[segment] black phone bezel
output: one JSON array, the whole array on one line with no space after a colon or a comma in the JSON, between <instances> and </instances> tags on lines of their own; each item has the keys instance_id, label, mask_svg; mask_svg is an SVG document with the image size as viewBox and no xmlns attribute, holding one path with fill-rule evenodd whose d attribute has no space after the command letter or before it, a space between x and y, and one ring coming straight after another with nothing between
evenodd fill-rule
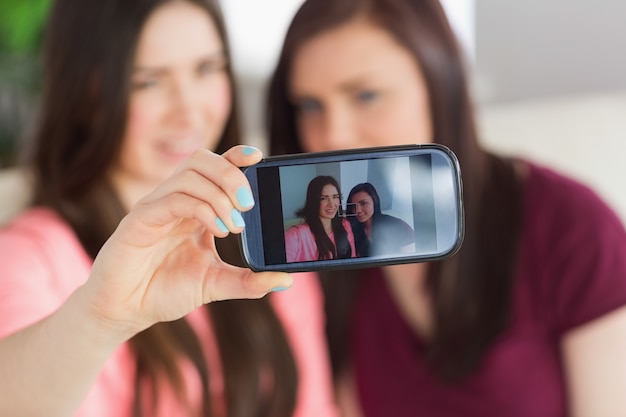
<instances>
[{"instance_id":1,"label":"black phone bezel","mask_svg":"<svg viewBox=\"0 0 626 417\"><path fill-rule=\"evenodd\" d=\"M413 145L392 146L309 153L301 153L266 157L257 164L241 169L249 180L254 199L257 203L253 209L242 213L246 226L244 230L239 236L239 248L245 264L254 271L272 271L299 272L363 268L399 264L436 261L444 259L455 254L461 247L464 235L464 216L463 193L461 174L458 158L449 148L439 144L417 144ZM409 156L432 150L445 154L454 169L454 183L456 195L456 206L458 214L456 227L457 235L454 244L446 251L430 255L419 254L411 255L376 257L358 257L354 258L310 261L266 265L264 259L259 201L260 200L256 174L259 168L274 166L278 167L292 165L349 161L353 160ZM262 248L254 254L250 248ZM263 264L254 261L262 258Z\"/></svg>"}]
</instances>

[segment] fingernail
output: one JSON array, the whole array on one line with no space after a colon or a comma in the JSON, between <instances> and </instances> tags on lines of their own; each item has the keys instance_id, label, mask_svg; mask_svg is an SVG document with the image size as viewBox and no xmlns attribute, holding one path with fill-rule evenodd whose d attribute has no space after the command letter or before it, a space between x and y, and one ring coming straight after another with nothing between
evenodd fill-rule
<instances>
[{"instance_id":1,"label":"fingernail","mask_svg":"<svg viewBox=\"0 0 626 417\"><path fill-rule=\"evenodd\" d=\"M284 291L290 288L291 287L285 287L279 286L274 288L270 291L275 292L277 292Z\"/></svg>"},{"instance_id":2,"label":"fingernail","mask_svg":"<svg viewBox=\"0 0 626 417\"><path fill-rule=\"evenodd\" d=\"M220 231L224 232L228 232L229 231L224 222L219 218L218 219L217 217L216 222Z\"/></svg>"},{"instance_id":3,"label":"fingernail","mask_svg":"<svg viewBox=\"0 0 626 417\"><path fill-rule=\"evenodd\" d=\"M239 211L235 209L233 209L231 213L231 217L233 222L235 226L240 227L245 227L245 222Z\"/></svg>"},{"instance_id":4,"label":"fingernail","mask_svg":"<svg viewBox=\"0 0 626 417\"><path fill-rule=\"evenodd\" d=\"M254 147L250 146L246 146L242 149L242 153L245 155L250 155L258 151L258 149Z\"/></svg>"},{"instance_id":5,"label":"fingernail","mask_svg":"<svg viewBox=\"0 0 626 417\"><path fill-rule=\"evenodd\" d=\"M238 189L236 194L239 204L243 207L250 207L254 205L254 200L250 192L246 187L243 186Z\"/></svg>"}]
</instances>

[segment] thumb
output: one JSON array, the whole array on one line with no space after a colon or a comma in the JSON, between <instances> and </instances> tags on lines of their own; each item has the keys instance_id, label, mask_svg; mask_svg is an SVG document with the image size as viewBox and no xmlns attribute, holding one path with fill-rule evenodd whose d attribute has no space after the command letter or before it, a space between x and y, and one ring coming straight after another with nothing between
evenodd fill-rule
<instances>
[{"instance_id":1,"label":"thumb","mask_svg":"<svg viewBox=\"0 0 626 417\"><path fill-rule=\"evenodd\" d=\"M222 269L209 283L204 285L203 298L205 303L222 300L233 299L248 299L261 298L270 292L288 289L293 285L293 279L290 274L282 272L254 272L246 268L241 268L226 264L224 264Z\"/></svg>"}]
</instances>

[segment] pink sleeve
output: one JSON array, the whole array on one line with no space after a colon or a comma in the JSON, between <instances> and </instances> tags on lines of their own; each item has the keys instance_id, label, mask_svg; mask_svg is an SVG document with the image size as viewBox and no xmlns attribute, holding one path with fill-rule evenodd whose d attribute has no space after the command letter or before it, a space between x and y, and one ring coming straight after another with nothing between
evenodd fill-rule
<instances>
[{"instance_id":1,"label":"pink sleeve","mask_svg":"<svg viewBox=\"0 0 626 417\"><path fill-rule=\"evenodd\" d=\"M289 262L295 262L300 260L301 248L299 236L298 231L296 225L288 229L285 234L285 239L286 261Z\"/></svg>"},{"instance_id":2,"label":"pink sleeve","mask_svg":"<svg viewBox=\"0 0 626 417\"><path fill-rule=\"evenodd\" d=\"M47 273L45 265L27 240L17 238L10 238L3 233L0 237L0 261L1 267L0 272L0 306L0 338L6 336L39 320L53 312L58 306L58 302L46 288L48 280L46 277ZM26 279L27 274L31 279Z\"/></svg>"},{"instance_id":3,"label":"pink sleeve","mask_svg":"<svg viewBox=\"0 0 626 417\"><path fill-rule=\"evenodd\" d=\"M286 256L287 262L295 262L312 261L318 259L318 253L315 238L307 224L304 223L299 225L294 226L287 230L285 237Z\"/></svg>"},{"instance_id":4,"label":"pink sleeve","mask_svg":"<svg viewBox=\"0 0 626 417\"><path fill-rule=\"evenodd\" d=\"M19 330L42 319L55 311L77 287L84 283L89 273L91 261L85 253L72 232L58 217L49 211L39 209L25 213L0 231L0 338ZM129 417L134 394L134 374L136 366L133 354L128 344L123 344L113 352L111 356L103 366L81 406L73 417L103 417L110 416Z\"/></svg>"},{"instance_id":5,"label":"pink sleeve","mask_svg":"<svg viewBox=\"0 0 626 417\"><path fill-rule=\"evenodd\" d=\"M283 324L292 348L298 371L299 380L296 409L293 417L334 417L338 415L334 402L331 373L324 332L325 322L323 310L323 297L316 275L311 273L294 274L294 285L289 290L270 294L272 303Z\"/></svg>"},{"instance_id":6,"label":"pink sleeve","mask_svg":"<svg viewBox=\"0 0 626 417\"><path fill-rule=\"evenodd\" d=\"M58 271L55 264L65 261L70 266L74 260L64 255L63 249L75 254L74 248L68 248L66 244L67 238L61 234L53 233L37 235L37 229L51 231L45 222L40 222L38 218L29 218L25 228L24 222L9 225L0 232L0 301L0 318L0 338L42 319L57 309L81 282L69 282L58 279ZM54 256L54 248L58 248L58 257ZM87 276L83 274L83 283ZM56 241L51 242L47 237ZM80 271L80 266L75 268Z\"/></svg>"}]
</instances>

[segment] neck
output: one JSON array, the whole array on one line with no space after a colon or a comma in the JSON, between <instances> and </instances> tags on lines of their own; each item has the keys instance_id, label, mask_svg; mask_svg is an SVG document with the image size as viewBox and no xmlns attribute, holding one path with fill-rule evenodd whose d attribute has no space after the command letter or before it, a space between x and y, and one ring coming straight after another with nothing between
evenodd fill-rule
<instances>
[{"instance_id":1,"label":"neck","mask_svg":"<svg viewBox=\"0 0 626 417\"><path fill-rule=\"evenodd\" d=\"M370 217L364 224L364 229L365 233L368 238L371 238L372 223L372 219Z\"/></svg>"},{"instance_id":2,"label":"neck","mask_svg":"<svg viewBox=\"0 0 626 417\"><path fill-rule=\"evenodd\" d=\"M112 174L111 179L114 188L120 199L125 210L128 211L136 204L138 200L153 191L157 187L152 183L147 181L143 181L127 176Z\"/></svg>"},{"instance_id":3,"label":"neck","mask_svg":"<svg viewBox=\"0 0 626 417\"><path fill-rule=\"evenodd\" d=\"M432 337L433 332L434 320L431 308L431 299L426 286L427 273L428 263L414 263L389 266L383 268L383 273L390 292L403 317L416 334L426 340Z\"/></svg>"}]
</instances>

